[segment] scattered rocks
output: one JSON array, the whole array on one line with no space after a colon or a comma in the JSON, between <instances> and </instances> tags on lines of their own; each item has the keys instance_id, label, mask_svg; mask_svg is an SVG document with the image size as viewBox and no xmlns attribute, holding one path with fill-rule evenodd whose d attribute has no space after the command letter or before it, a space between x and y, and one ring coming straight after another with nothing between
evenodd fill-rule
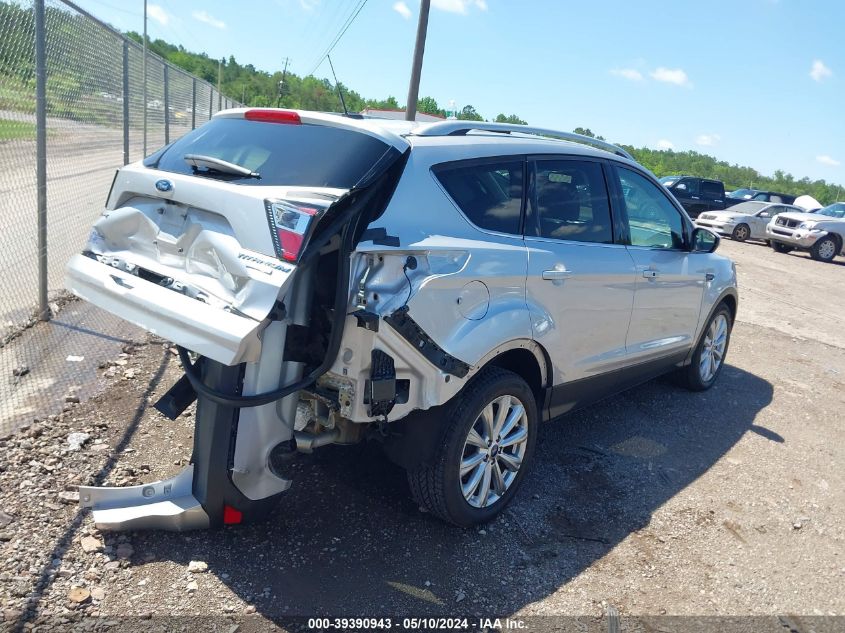
<instances>
[{"instance_id":1,"label":"scattered rocks","mask_svg":"<svg viewBox=\"0 0 845 633\"><path fill-rule=\"evenodd\" d=\"M98 586L91 588L90 592L91 598L98 601L102 601L105 597L105 592L104 588Z\"/></svg>"},{"instance_id":2,"label":"scattered rocks","mask_svg":"<svg viewBox=\"0 0 845 633\"><path fill-rule=\"evenodd\" d=\"M68 450L72 452L78 451L89 441L91 437L89 433L81 432L72 432L67 437Z\"/></svg>"},{"instance_id":3,"label":"scattered rocks","mask_svg":"<svg viewBox=\"0 0 845 633\"><path fill-rule=\"evenodd\" d=\"M60 491L58 495L59 500L67 504L78 504L80 499L78 491Z\"/></svg>"},{"instance_id":4,"label":"scattered rocks","mask_svg":"<svg viewBox=\"0 0 845 633\"><path fill-rule=\"evenodd\" d=\"M129 559L133 556L134 552L133 546L129 543L120 543L117 547L115 551L115 555L121 559Z\"/></svg>"},{"instance_id":5,"label":"scattered rocks","mask_svg":"<svg viewBox=\"0 0 845 633\"><path fill-rule=\"evenodd\" d=\"M8 526L14 519L14 517L1 510L0 511L0 528L4 528Z\"/></svg>"},{"instance_id":6,"label":"scattered rocks","mask_svg":"<svg viewBox=\"0 0 845 633\"><path fill-rule=\"evenodd\" d=\"M206 562L200 561L195 561L193 560L189 562L188 569L188 573L202 573L208 571L208 566Z\"/></svg>"},{"instance_id":7,"label":"scattered rocks","mask_svg":"<svg viewBox=\"0 0 845 633\"><path fill-rule=\"evenodd\" d=\"M74 391L70 391L64 398L65 403L77 404L80 403L80 398L78 394Z\"/></svg>"},{"instance_id":8,"label":"scattered rocks","mask_svg":"<svg viewBox=\"0 0 845 633\"><path fill-rule=\"evenodd\" d=\"M68 592L68 599L72 602L77 604L81 604L87 601L91 598L91 592L87 588L75 586Z\"/></svg>"},{"instance_id":9,"label":"scattered rocks","mask_svg":"<svg viewBox=\"0 0 845 633\"><path fill-rule=\"evenodd\" d=\"M22 377L30 373L30 369L27 365L23 365L13 368L12 373L13 377Z\"/></svg>"},{"instance_id":10,"label":"scattered rocks","mask_svg":"<svg viewBox=\"0 0 845 633\"><path fill-rule=\"evenodd\" d=\"M129 368L123 372L123 378L128 380L130 379L134 379L136 376L136 370L133 368Z\"/></svg>"},{"instance_id":11,"label":"scattered rocks","mask_svg":"<svg viewBox=\"0 0 845 633\"><path fill-rule=\"evenodd\" d=\"M81 546L84 552L91 553L99 551L103 549L103 543L98 539L94 537L90 536L84 536L81 540Z\"/></svg>"},{"instance_id":12,"label":"scattered rocks","mask_svg":"<svg viewBox=\"0 0 845 633\"><path fill-rule=\"evenodd\" d=\"M193 580L192 580L187 584L186 588L188 592L194 592L198 590L198 585L197 581Z\"/></svg>"}]
</instances>

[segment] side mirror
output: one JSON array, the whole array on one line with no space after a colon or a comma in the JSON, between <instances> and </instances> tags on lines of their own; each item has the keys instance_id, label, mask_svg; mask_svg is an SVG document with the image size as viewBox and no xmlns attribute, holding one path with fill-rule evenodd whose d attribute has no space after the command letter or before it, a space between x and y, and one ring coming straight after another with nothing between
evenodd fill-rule
<instances>
[{"instance_id":1,"label":"side mirror","mask_svg":"<svg viewBox=\"0 0 845 633\"><path fill-rule=\"evenodd\" d=\"M721 239L717 234L703 227L695 227L691 236L691 252L708 253L714 252L719 246Z\"/></svg>"}]
</instances>

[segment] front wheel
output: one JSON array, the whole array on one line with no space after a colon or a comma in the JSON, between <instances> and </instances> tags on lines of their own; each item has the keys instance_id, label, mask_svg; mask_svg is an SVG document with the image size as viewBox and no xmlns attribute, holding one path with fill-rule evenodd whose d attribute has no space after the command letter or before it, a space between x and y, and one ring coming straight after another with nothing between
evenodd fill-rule
<instances>
[{"instance_id":1,"label":"front wheel","mask_svg":"<svg viewBox=\"0 0 845 633\"><path fill-rule=\"evenodd\" d=\"M729 345L732 328L732 316L729 308L723 303L718 306L705 327L694 353L690 365L679 370L677 375L683 386L693 391L703 391L712 387L722 369Z\"/></svg>"},{"instance_id":2,"label":"front wheel","mask_svg":"<svg viewBox=\"0 0 845 633\"><path fill-rule=\"evenodd\" d=\"M810 250L810 253L813 259L825 262L831 262L835 257L839 249L836 239L828 235L816 241Z\"/></svg>"},{"instance_id":3,"label":"front wheel","mask_svg":"<svg viewBox=\"0 0 845 633\"><path fill-rule=\"evenodd\" d=\"M426 463L407 471L412 495L417 503L443 520L465 528L490 521L510 503L526 472L532 458L536 442L538 419L535 397L527 383L517 374L498 368L489 368L483 370L469 382L451 404L446 405L445 425L434 456Z\"/></svg>"},{"instance_id":4,"label":"front wheel","mask_svg":"<svg viewBox=\"0 0 845 633\"><path fill-rule=\"evenodd\" d=\"M740 224L735 227L732 233L732 239L737 241L742 242L746 241L750 236L750 227L746 224Z\"/></svg>"}]
</instances>

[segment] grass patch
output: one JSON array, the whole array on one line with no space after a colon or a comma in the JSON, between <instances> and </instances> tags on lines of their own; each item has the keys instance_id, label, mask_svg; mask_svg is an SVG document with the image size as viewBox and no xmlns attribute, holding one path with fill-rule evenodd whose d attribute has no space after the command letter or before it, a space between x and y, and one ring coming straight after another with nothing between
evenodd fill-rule
<instances>
[{"instance_id":1,"label":"grass patch","mask_svg":"<svg viewBox=\"0 0 845 633\"><path fill-rule=\"evenodd\" d=\"M5 119L0 119L0 141L23 139L35 139L36 135L36 128L35 124L24 122Z\"/></svg>"}]
</instances>

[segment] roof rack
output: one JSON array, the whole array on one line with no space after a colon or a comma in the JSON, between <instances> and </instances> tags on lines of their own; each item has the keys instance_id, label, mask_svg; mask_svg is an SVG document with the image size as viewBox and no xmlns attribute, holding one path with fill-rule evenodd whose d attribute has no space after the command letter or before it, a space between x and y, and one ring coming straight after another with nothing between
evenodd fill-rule
<instances>
[{"instance_id":1,"label":"roof rack","mask_svg":"<svg viewBox=\"0 0 845 633\"><path fill-rule=\"evenodd\" d=\"M506 134L514 133L549 137L586 144L615 154L630 160L635 160L628 152L616 145L594 138L574 133L537 127L516 124L447 120L449 121L438 122L415 129L411 134L418 136L454 136L465 135L471 131L485 131Z\"/></svg>"}]
</instances>

